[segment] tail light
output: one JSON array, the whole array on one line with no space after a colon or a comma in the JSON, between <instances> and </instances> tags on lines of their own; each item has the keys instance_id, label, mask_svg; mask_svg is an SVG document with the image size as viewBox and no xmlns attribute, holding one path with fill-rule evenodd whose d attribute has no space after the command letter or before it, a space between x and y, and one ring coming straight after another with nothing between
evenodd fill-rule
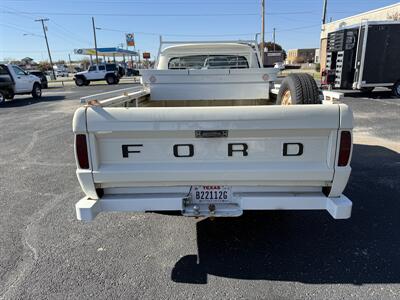
<instances>
[{"instance_id":1,"label":"tail light","mask_svg":"<svg viewBox=\"0 0 400 300\"><path fill-rule=\"evenodd\" d=\"M77 134L75 140L76 153L77 155L79 167L82 169L89 169L89 163L88 152L86 135L84 134Z\"/></svg>"},{"instance_id":2,"label":"tail light","mask_svg":"<svg viewBox=\"0 0 400 300\"><path fill-rule=\"evenodd\" d=\"M340 142L339 155L338 162L338 166L342 167L347 165L349 162L349 160L351 152L351 142L352 144L351 137L351 133L348 131L342 131L341 133Z\"/></svg>"}]
</instances>

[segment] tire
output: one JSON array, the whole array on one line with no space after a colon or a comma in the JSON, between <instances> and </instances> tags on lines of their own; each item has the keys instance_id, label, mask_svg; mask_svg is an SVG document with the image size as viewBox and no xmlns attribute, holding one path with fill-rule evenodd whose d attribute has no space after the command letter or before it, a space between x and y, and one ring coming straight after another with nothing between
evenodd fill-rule
<instances>
[{"instance_id":1,"label":"tire","mask_svg":"<svg viewBox=\"0 0 400 300\"><path fill-rule=\"evenodd\" d=\"M90 83L90 81L86 80L84 83L85 86L88 86Z\"/></svg>"},{"instance_id":2,"label":"tire","mask_svg":"<svg viewBox=\"0 0 400 300\"><path fill-rule=\"evenodd\" d=\"M108 75L107 74L106 79L107 84L112 85L110 84L115 84L117 80L118 79L114 76L112 75Z\"/></svg>"},{"instance_id":3,"label":"tire","mask_svg":"<svg viewBox=\"0 0 400 300\"><path fill-rule=\"evenodd\" d=\"M84 85L86 81L84 77L80 76L78 77L76 77L75 80L75 84L78 86L82 86Z\"/></svg>"},{"instance_id":4,"label":"tire","mask_svg":"<svg viewBox=\"0 0 400 300\"><path fill-rule=\"evenodd\" d=\"M392 89L392 92L395 97L400 98L400 80L398 81L394 84L394 85Z\"/></svg>"},{"instance_id":5,"label":"tire","mask_svg":"<svg viewBox=\"0 0 400 300\"><path fill-rule=\"evenodd\" d=\"M117 78L115 84L119 84L120 80L121 79Z\"/></svg>"},{"instance_id":6,"label":"tire","mask_svg":"<svg viewBox=\"0 0 400 300\"><path fill-rule=\"evenodd\" d=\"M35 83L32 90L32 97L35 99L40 99L42 95L42 89L40 84L36 83Z\"/></svg>"},{"instance_id":7,"label":"tire","mask_svg":"<svg viewBox=\"0 0 400 300\"><path fill-rule=\"evenodd\" d=\"M290 74L283 80L280 88L278 94L276 104L279 105L288 105L311 104L322 104L322 103L319 97L319 93L318 88L314 79L308 74Z\"/></svg>"},{"instance_id":8,"label":"tire","mask_svg":"<svg viewBox=\"0 0 400 300\"><path fill-rule=\"evenodd\" d=\"M6 100L6 96L5 92L0 90L0 105L3 105L4 104Z\"/></svg>"}]
</instances>

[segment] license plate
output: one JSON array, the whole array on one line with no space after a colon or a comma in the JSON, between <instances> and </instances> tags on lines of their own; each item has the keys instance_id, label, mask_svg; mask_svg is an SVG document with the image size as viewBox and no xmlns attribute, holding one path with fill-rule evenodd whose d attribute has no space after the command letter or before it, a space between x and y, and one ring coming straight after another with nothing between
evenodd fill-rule
<instances>
[{"instance_id":1,"label":"license plate","mask_svg":"<svg viewBox=\"0 0 400 300\"><path fill-rule=\"evenodd\" d=\"M192 202L197 203L226 203L233 202L232 192L231 187L225 186L192 186L191 192L191 196Z\"/></svg>"}]
</instances>

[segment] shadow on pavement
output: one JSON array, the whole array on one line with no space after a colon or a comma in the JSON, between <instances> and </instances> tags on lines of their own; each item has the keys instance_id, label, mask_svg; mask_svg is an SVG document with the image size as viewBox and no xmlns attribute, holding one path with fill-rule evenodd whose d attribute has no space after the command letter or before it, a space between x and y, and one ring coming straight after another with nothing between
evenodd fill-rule
<instances>
[{"instance_id":1,"label":"shadow on pavement","mask_svg":"<svg viewBox=\"0 0 400 300\"><path fill-rule=\"evenodd\" d=\"M353 214L350 220L333 220L327 212L319 211L290 212L286 211L249 212L238 218L228 219L204 220L197 222L198 255L188 255L181 258L175 265L171 274L171 279L176 282L206 284L208 274L231 278L282 281L292 281L317 284L336 283L362 284L369 283L400 283L400 190L399 186L400 170L400 154L386 148L377 146L355 145L352 164L353 170L350 181L345 193L353 202Z\"/></svg>"},{"instance_id":2,"label":"shadow on pavement","mask_svg":"<svg viewBox=\"0 0 400 300\"><path fill-rule=\"evenodd\" d=\"M381 90L377 91L367 92L355 91L347 92L345 93L345 97L361 98L380 99L387 99L396 98L392 93L390 90Z\"/></svg>"},{"instance_id":3,"label":"shadow on pavement","mask_svg":"<svg viewBox=\"0 0 400 300\"><path fill-rule=\"evenodd\" d=\"M66 96L61 95L53 96L45 96L45 95L41 98L36 100L29 96L26 97L28 98L17 98L10 101L6 101L4 104L0 105L0 108L9 107L18 107L30 105L43 102L50 102L64 100Z\"/></svg>"}]
</instances>

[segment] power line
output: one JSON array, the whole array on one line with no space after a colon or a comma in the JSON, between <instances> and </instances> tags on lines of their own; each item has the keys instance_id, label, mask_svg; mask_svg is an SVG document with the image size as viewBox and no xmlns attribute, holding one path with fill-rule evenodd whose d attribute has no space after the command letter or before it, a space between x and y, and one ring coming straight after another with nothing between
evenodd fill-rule
<instances>
[{"instance_id":1,"label":"power line","mask_svg":"<svg viewBox=\"0 0 400 300\"><path fill-rule=\"evenodd\" d=\"M51 20L51 23L55 25L63 31L64 31L63 35L69 35L67 36L73 37L74 40L77 40L81 42L89 44L89 41L84 38L81 35L78 39L76 36L77 35L76 32L73 32L61 25L53 20Z\"/></svg>"},{"instance_id":2,"label":"power line","mask_svg":"<svg viewBox=\"0 0 400 300\"><path fill-rule=\"evenodd\" d=\"M35 33L34 33L26 30L13 24L0 24L0 26L3 26L11 28L19 31L33 35L35 35L35 36L39 34Z\"/></svg>"},{"instance_id":3,"label":"power line","mask_svg":"<svg viewBox=\"0 0 400 300\"><path fill-rule=\"evenodd\" d=\"M229 34L185 34L165 33L145 32L136 31L133 33L138 34L146 35L161 36L159 35L166 36L171 36L192 37L215 37L234 36L248 36L257 34L255 33L249 33ZM96 27L97 30L115 32L125 33L133 31L131 30L120 30L101 27Z\"/></svg>"},{"instance_id":4,"label":"power line","mask_svg":"<svg viewBox=\"0 0 400 300\"><path fill-rule=\"evenodd\" d=\"M204 13L192 14L194 13L186 14L145 14L147 13L141 14L142 13L135 14L113 13L89 13L67 12L22 12L22 10L20 14L34 15L54 15L77 16L89 16L93 15L98 16L124 17L201 17L234 16L256 16L260 15L256 13ZM3 11L3 13L8 14L16 14L16 12L8 11ZM288 13L291 14L298 14L299 12ZM287 12L282 14L288 14Z\"/></svg>"}]
</instances>

